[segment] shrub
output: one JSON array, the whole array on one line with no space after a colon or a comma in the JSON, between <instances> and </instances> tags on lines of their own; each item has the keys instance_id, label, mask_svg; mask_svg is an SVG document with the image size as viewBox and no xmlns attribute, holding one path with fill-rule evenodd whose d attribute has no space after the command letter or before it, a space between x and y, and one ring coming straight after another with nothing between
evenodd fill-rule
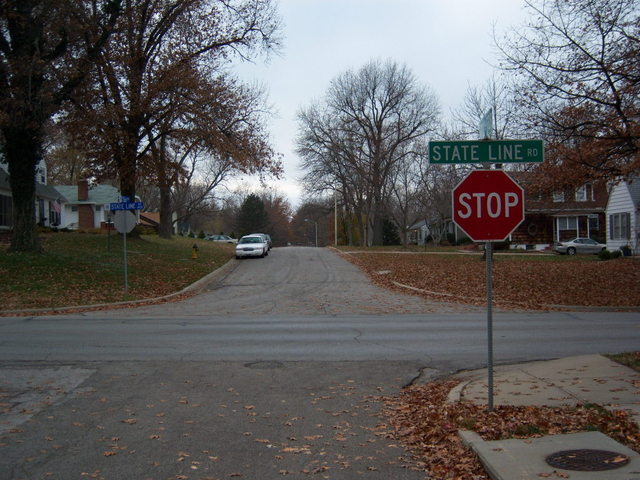
<instances>
[{"instance_id":1,"label":"shrub","mask_svg":"<svg viewBox=\"0 0 640 480\"><path fill-rule=\"evenodd\" d=\"M611 252L605 249L606 250L602 250L598 255L598 257L599 259L604 261L609 260L613 257L612 256Z\"/></svg>"},{"instance_id":2,"label":"shrub","mask_svg":"<svg viewBox=\"0 0 640 480\"><path fill-rule=\"evenodd\" d=\"M497 242L493 242L493 245L494 251L499 250L509 250L511 242L508 240L504 240L506 241Z\"/></svg>"},{"instance_id":3,"label":"shrub","mask_svg":"<svg viewBox=\"0 0 640 480\"><path fill-rule=\"evenodd\" d=\"M140 235L152 235L157 234L156 230L152 227L148 226L143 226L139 225L136 227L138 230Z\"/></svg>"}]
</instances>

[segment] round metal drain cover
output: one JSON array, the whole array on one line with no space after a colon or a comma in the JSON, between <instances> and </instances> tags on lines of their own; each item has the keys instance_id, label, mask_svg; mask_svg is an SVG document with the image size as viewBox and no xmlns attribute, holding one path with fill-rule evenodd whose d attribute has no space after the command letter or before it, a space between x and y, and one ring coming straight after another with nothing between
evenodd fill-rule
<instances>
[{"instance_id":1,"label":"round metal drain cover","mask_svg":"<svg viewBox=\"0 0 640 480\"><path fill-rule=\"evenodd\" d=\"M280 362L276 361L259 361L245 364L245 367L253 369L276 369L283 368L284 364Z\"/></svg>"},{"instance_id":2,"label":"round metal drain cover","mask_svg":"<svg viewBox=\"0 0 640 480\"><path fill-rule=\"evenodd\" d=\"M582 471L602 471L615 469L623 466L629 463L629 457L625 455L615 452L601 450L585 449L578 449L576 450L569 450L557 452L546 457L546 462L551 466L567 470Z\"/></svg>"}]
</instances>

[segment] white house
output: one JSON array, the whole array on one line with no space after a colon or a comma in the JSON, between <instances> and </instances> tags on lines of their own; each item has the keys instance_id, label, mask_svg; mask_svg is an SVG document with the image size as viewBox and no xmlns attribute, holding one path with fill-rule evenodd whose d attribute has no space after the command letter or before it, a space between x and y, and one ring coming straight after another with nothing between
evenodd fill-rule
<instances>
[{"instance_id":1,"label":"white house","mask_svg":"<svg viewBox=\"0 0 640 480\"><path fill-rule=\"evenodd\" d=\"M60 198L60 194L56 189L51 186L47 185L47 175L45 162L41 161L38 166L36 173L36 198L35 213L37 223L42 226L55 226L59 220L60 203L63 199ZM9 180L8 168L6 164L0 162L0 230L9 230L12 226L12 210L13 206L12 195Z\"/></svg>"},{"instance_id":2,"label":"white house","mask_svg":"<svg viewBox=\"0 0 640 480\"><path fill-rule=\"evenodd\" d=\"M59 228L77 229L91 229L98 228L109 219L109 209L104 206L113 203L120 202L120 194L117 188L109 185L96 185L89 187L87 180L80 180L77 185L72 185L56 186L55 188L63 199L61 211L61 216L59 224Z\"/></svg>"},{"instance_id":3,"label":"white house","mask_svg":"<svg viewBox=\"0 0 640 480\"><path fill-rule=\"evenodd\" d=\"M639 253L640 239L640 177L634 177L626 181L622 181L613 186L608 201L606 209L607 235L607 248L611 251L619 249L625 246L629 246L635 255Z\"/></svg>"}]
</instances>

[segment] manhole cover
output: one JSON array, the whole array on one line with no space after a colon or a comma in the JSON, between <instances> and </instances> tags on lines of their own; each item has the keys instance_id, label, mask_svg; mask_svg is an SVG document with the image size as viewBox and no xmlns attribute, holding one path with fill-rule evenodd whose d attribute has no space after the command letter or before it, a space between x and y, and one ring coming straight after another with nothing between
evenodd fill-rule
<instances>
[{"instance_id":1,"label":"manhole cover","mask_svg":"<svg viewBox=\"0 0 640 480\"><path fill-rule=\"evenodd\" d=\"M245 367L253 369L276 369L283 368L284 364L280 362L276 361L259 361L245 364Z\"/></svg>"},{"instance_id":2,"label":"manhole cover","mask_svg":"<svg viewBox=\"0 0 640 480\"><path fill-rule=\"evenodd\" d=\"M546 457L546 462L553 467L569 470L580 471L602 471L615 469L623 466L629 463L629 457L625 455L615 452L600 450L582 449L576 450L567 450L554 453Z\"/></svg>"}]
</instances>

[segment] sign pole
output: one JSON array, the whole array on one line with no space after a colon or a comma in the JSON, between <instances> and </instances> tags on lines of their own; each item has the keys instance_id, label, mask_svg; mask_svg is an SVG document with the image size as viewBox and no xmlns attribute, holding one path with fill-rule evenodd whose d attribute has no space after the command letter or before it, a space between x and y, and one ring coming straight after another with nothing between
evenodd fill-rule
<instances>
[{"instance_id":1,"label":"sign pole","mask_svg":"<svg viewBox=\"0 0 640 480\"><path fill-rule=\"evenodd\" d=\"M487 326L488 348L488 411L493 411L494 403L493 366L493 317L492 313L493 293L493 278L492 271L493 249L492 242L488 241L485 243L486 265L486 279L487 301Z\"/></svg>"},{"instance_id":2,"label":"sign pole","mask_svg":"<svg viewBox=\"0 0 640 480\"><path fill-rule=\"evenodd\" d=\"M127 218L128 217L124 216L124 226L125 226L123 235L124 247L124 293L127 294L128 292L128 277L127 242Z\"/></svg>"},{"instance_id":3,"label":"sign pole","mask_svg":"<svg viewBox=\"0 0 640 480\"><path fill-rule=\"evenodd\" d=\"M123 239L124 245L123 249L124 255L124 291L126 295L128 292L128 272L127 249L127 234L136 226L136 215L130 210L139 210L144 208L144 202L129 202L128 197L122 197L123 201L109 204L110 211L115 212L114 224L118 232L123 233Z\"/></svg>"}]
</instances>

